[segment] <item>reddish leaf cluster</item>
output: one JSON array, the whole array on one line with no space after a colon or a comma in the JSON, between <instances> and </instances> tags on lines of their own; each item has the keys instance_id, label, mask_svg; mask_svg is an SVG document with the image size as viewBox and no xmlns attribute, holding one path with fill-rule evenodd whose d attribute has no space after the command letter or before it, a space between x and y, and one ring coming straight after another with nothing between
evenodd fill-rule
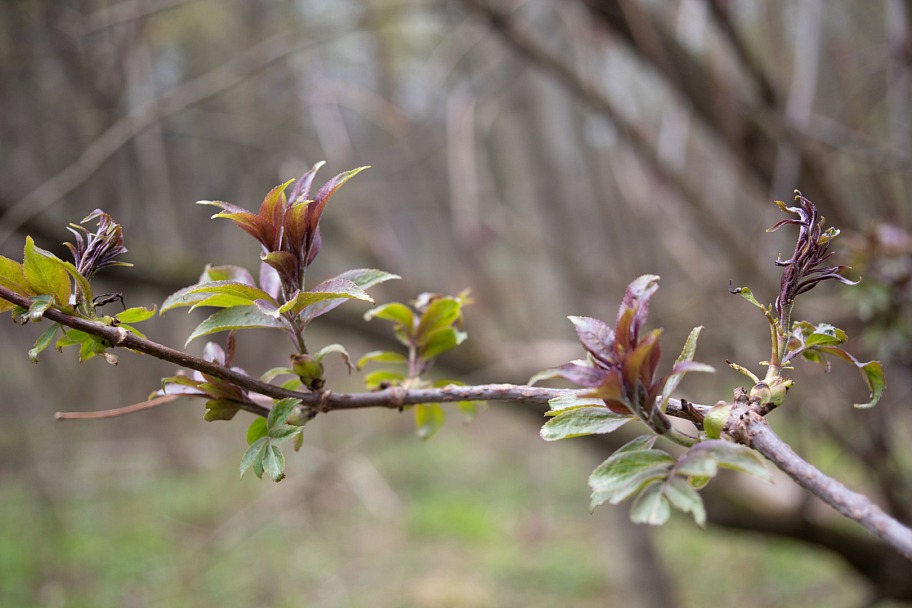
<instances>
[{"instance_id":1,"label":"reddish leaf cluster","mask_svg":"<svg viewBox=\"0 0 912 608\"><path fill-rule=\"evenodd\" d=\"M113 220L111 216L97 209L79 223L83 224L98 218L97 230L93 233L89 233L87 229L77 224L72 224L67 228L75 237L76 244L65 243L73 256L75 266L79 274L87 279L91 279L95 272L105 267L118 265L131 266L131 264L116 261L116 257L128 252L124 244L122 227Z\"/></svg>"},{"instance_id":2,"label":"reddish leaf cluster","mask_svg":"<svg viewBox=\"0 0 912 608\"><path fill-rule=\"evenodd\" d=\"M796 199L799 207L787 207L782 201L776 201L781 210L797 214L798 218L781 220L767 230L772 232L787 224L799 225L799 234L793 256L787 260L778 259L775 265L785 267L781 279L780 292L776 300L776 308L779 321L788 325L789 310L796 296L808 291L824 280L833 279L845 284L852 285L857 284L839 274L848 266L840 265L829 267L822 267L824 262L834 254L829 248L831 242L840 232L834 228L823 229L824 220L813 203L796 191Z\"/></svg>"},{"instance_id":3,"label":"reddish leaf cluster","mask_svg":"<svg viewBox=\"0 0 912 608\"><path fill-rule=\"evenodd\" d=\"M297 180L292 180L273 188L266 196L256 214L230 203L219 201L200 201L200 203L220 207L223 211L213 216L230 219L240 228L255 238L263 247L262 259L279 273L280 278L288 293L303 288L303 272L314 260L321 248L319 223L324 210L331 197L342 184L366 167L362 167L337 175L322 186L311 200L310 191L316 172L325 163L319 162ZM290 197L286 197L284 190L294 181Z\"/></svg>"},{"instance_id":4,"label":"reddish leaf cluster","mask_svg":"<svg viewBox=\"0 0 912 608\"><path fill-rule=\"evenodd\" d=\"M665 379L656 379L655 375L661 353L659 339L662 330L656 328L641 337L641 330L648 316L649 300L658 287L659 276L645 275L633 281L628 287L618 313L615 329L602 321L586 317L571 317L580 340L589 355L589 361L569 363L557 369L558 374L575 383L593 389L592 396L602 399L611 411L622 414L648 413L661 391Z\"/></svg>"}]
</instances>

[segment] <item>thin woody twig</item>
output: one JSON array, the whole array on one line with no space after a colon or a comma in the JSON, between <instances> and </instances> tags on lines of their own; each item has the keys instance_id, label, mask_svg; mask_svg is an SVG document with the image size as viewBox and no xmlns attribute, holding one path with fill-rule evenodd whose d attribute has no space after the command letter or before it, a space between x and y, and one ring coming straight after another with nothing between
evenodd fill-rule
<instances>
[{"instance_id":1,"label":"thin woody twig","mask_svg":"<svg viewBox=\"0 0 912 608\"><path fill-rule=\"evenodd\" d=\"M171 402L185 395L164 395L146 401L131 405L118 408L100 411L84 412L57 412L54 416L55 420L72 420L101 419L117 417L134 413L154 408Z\"/></svg>"},{"instance_id":2,"label":"thin woody twig","mask_svg":"<svg viewBox=\"0 0 912 608\"><path fill-rule=\"evenodd\" d=\"M215 376L256 393L276 398L296 398L313 411L325 412L373 407L396 408L411 404L468 401L507 401L532 404L544 404L553 398L583 391L504 384L465 386L452 385L440 388L410 390L398 387L367 393L334 393L329 391L310 393L291 391L259 380L217 364L194 357L135 335L124 329L66 314L51 307L43 315L50 320L104 338L114 347L122 347L145 353L181 366ZM757 450L800 485L822 499L843 515L857 522L882 539L904 556L912 560L912 530L885 513L865 496L852 491L836 480L829 477L801 458L770 429L764 418L755 412L742 408L730 418L732 435L736 440ZM679 400L671 399L665 414L690 420L703 415L710 407L688 403L685 408ZM0 285L0 298L27 309L31 304L29 299ZM270 406L251 401L238 404L239 408L260 416L268 416Z\"/></svg>"}]
</instances>

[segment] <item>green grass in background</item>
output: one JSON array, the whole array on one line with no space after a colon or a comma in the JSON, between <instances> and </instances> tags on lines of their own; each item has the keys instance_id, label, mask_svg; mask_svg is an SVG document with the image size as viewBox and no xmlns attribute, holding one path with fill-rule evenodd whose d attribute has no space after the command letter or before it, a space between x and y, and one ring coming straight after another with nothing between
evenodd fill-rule
<instances>
[{"instance_id":1,"label":"green grass in background","mask_svg":"<svg viewBox=\"0 0 912 608\"><path fill-rule=\"evenodd\" d=\"M0 481L0 606L139 607L257 606L378 607L524 607L637 605L623 538L626 507L605 507L589 515L585 479L594 461L570 445L543 444L528 425L514 423L506 413L488 411L472 426L452 423L430 442L416 441L408 429L408 417L384 413L380 435L349 449L333 451L312 447L333 440L315 427L312 445L288 457L289 478L278 485L251 477L237 480L237 463L244 448L226 437L216 443L221 454L210 467L133 466L129 449L121 461L93 471L76 457L66 484L43 491L26 476L6 474ZM657 535L659 552L684 606L858 606L865 591L840 563L823 554L767 539L695 528L687 518L679 517Z\"/></svg>"}]
</instances>

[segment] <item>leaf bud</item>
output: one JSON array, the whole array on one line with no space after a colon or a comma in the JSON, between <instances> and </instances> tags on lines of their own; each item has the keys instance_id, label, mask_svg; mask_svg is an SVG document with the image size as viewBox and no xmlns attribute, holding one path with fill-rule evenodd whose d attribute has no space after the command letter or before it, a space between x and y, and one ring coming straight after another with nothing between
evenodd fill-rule
<instances>
[{"instance_id":1,"label":"leaf bud","mask_svg":"<svg viewBox=\"0 0 912 608\"><path fill-rule=\"evenodd\" d=\"M307 354L292 354L290 358L292 370L299 376L302 383L311 390L320 390L324 385L324 377L323 379L324 368L322 362Z\"/></svg>"}]
</instances>

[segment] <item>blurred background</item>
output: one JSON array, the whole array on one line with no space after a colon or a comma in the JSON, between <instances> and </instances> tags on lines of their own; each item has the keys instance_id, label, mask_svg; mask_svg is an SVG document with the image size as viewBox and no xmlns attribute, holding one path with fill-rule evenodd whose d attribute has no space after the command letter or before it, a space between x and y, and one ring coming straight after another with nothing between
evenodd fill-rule
<instances>
[{"instance_id":1,"label":"blurred background","mask_svg":"<svg viewBox=\"0 0 912 608\"><path fill-rule=\"evenodd\" d=\"M581 356L567 314L613 319L625 285L643 272L663 276L649 325L663 328L667 367L693 326L705 325L696 359L715 365L719 373L685 381L682 396L708 404L728 397L744 380L725 366L726 358L750 367L768 356L768 330L760 313L728 291L730 280L771 302L778 291L777 253L791 254L794 231L763 232L783 216L772 203L800 189L841 230L837 259L865 278L856 288L824 284L798 304L797 317L836 324L852 336L849 351L886 364L889 388L874 411L853 410L867 395L859 375L836 362L833 373L800 365L788 406L770 416L772 425L809 461L871 496L902 521L912 522L910 291L912 3L906 1L592 0L7 0L0 7L0 254L20 260L25 234L66 259L67 226L100 207L124 225L131 268L101 273L95 292L122 292L128 306L151 306L197 279L206 263L235 263L256 271L258 244L195 200L216 198L254 209L268 190L326 159L317 183L356 166L371 165L336 194L323 219L324 248L310 275L328 278L347 268L376 267L405 277L371 290L378 302L471 289L476 303L467 310L468 342L439 362L436 373L468 382L526 382L533 373ZM143 401L174 366L122 352L118 368L48 349L36 367L25 355L42 329L2 323L0 426L0 606L644 606L896 606L912 601L910 563L779 476L772 485L723 474L705 491L710 524L702 531L683 515L657 531L629 524L626 505L588 512L587 475L631 434L545 445L538 437L542 411L495 402L466 426L457 413L431 442L416 440L409 411L330 413L308 425L304 449L288 457L288 479L279 484L236 476L249 418L206 424L201 402L179 402L132 416L92 422L53 422L54 411L94 411ZM312 325L310 347L341 341L355 357L394 344L383 322L363 323L364 304L348 303ZM240 333L238 363L253 375L286 363L289 348L282 335ZM176 311L144 324L148 337L177 348L205 313ZM360 379L334 363L329 370L333 390L358 390Z\"/></svg>"}]
</instances>

